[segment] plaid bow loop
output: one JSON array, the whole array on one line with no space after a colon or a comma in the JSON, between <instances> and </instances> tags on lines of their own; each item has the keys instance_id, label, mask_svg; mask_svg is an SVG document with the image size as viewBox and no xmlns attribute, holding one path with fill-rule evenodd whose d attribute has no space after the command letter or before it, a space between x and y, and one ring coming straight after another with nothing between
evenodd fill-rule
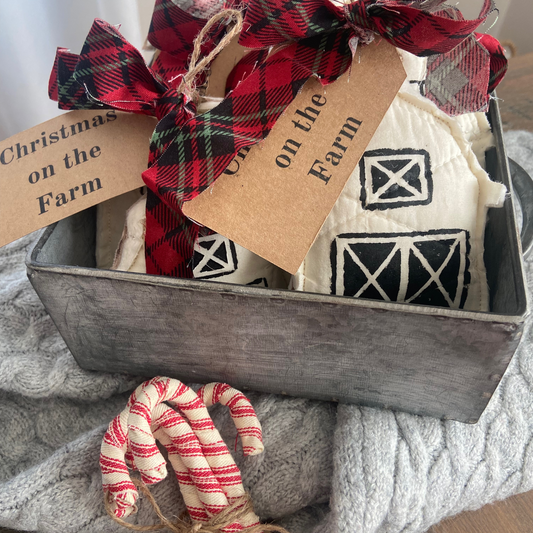
<instances>
[{"instance_id":1,"label":"plaid bow loop","mask_svg":"<svg viewBox=\"0 0 533 533\"><path fill-rule=\"evenodd\" d=\"M140 52L125 39L115 27L100 19L96 19L93 24L84 44L80 55L75 55L61 48L57 52L53 70L51 75L49 89L50 97L58 100L60 109L72 110L103 107L142 114L155 115L155 102L168 87L148 68Z\"/></svg>"},{"instance_id":2,"label":"plaid bow loop","mask_svg":"<svg viewBox=\"0 0 533 533\"><path fill-rule=\"evenodd\" d=\"M152 69L169 84L175 85L188 70L188 62L194 48L194 40L206 24L207 19L198 17L182 9L171 0L156 0L148 35L148 40L154 47L160 51L152 65ZM219 26L211 30L201 46L201 57L209 54L226 29L226 25L220 24ZM203 2L208 10L213 11L214 2L210 3ZM205 76L201 75L198 83L203 84Z\"/></svg>"},{"instance_id":3,"label":"plaid bow loop","mask_svg":"<svg viewBox=\"0 0 533 533\"><path fill-rule=\"evenodd\" d=\"M309 38L321 34L339 30L345 25L342 8L327 0L269 0L265 2L259 1L251 1L248 6L239 42L242 46L249 48L264 48L285 42Z\"/></svg>"},{"instance_id":4,"label":"plaid bow loop","mask_svg":"<svg viewBox=\"0 0 533 533\"><path fill-rule=\"evenodd\" d=\"M348 11L357 24L367 26L398 48L402 49L419 56L427 56L447 53L457 47L473 33L487 18L491 12L495 9L493 0L485 0L480 14L476 19L466 20L461 16L452 19L446 11L432 11L419 4L404 0L377 1L373 0L362 0L348 5Z\"/></svg>"},{"instance_id":5,"label":"plaid bow loop","mask_svg":"<svg viewBox=\"0 0 533 533\"><path fill-rule=\"evenodd\" d=\"M495 9L493 0L485 0L480 15L475 20L465 20L462 16L454 20L441 11L435 11L442 2L438 1L430 3L410 0L356 0L341 6L328 0L269 0L267 1L251 1L248 7L240 40L241 45L251 48L263 48L288 41L308 38L321 34L340 30L348 25L359 30L375 32L395 46L420 56L447 53L464 41L488 16Z\"/></svg>"}]
</instances>

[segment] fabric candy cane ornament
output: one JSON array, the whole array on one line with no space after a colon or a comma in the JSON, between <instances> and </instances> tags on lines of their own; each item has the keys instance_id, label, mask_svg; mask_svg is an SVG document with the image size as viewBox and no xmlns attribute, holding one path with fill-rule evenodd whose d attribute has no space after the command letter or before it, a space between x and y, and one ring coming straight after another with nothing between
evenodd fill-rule
<instances>
[{"instance_id":1,"label":"fabric candy cane ornament","mask_svg":"<svg viewBox=\"0 0 533 533\"><path fill-rule=\"evenodd\" d=\"M240 472L208 413L207 407L219 402L228 406L242 442L243 454L256 455L263 451L261 426L250 403L243 394L226 384L216 383L205 385L197 393L177 380L163 377L157 377L140 385L131 396L124 411L111 422L102 442L100 461L106 507L111 517L126 527L132 526L122 519L135 512L138 493L136 484L129 475L128 464L132 470L139 471L142 484L137 482L152 502L161 521L160 527L166 527L175 532L221 533L275 531L287 533L282 527L260 523L242 484ZM166 462L157 447L156 439L167 449L169 460L175 472L191 521L172 523L163 517L144 486L158 483L167 476Z\"/></svg>"}]
</instances>

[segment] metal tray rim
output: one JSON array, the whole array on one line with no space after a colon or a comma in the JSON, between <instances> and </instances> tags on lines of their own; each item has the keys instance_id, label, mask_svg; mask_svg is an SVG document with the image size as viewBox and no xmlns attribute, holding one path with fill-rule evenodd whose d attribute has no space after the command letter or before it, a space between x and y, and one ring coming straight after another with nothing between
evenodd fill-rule
<instances>
[{"instance_id":1,"label":"metal tray rim","mask_svg":"<svg viewBox=\"0 0 533 533\"><path fill-rule=\"evenodd\" d=\"M87 267L60 265L40 262L37 258L44 245L55 229L58 223L54 223L47 228L29 251L26 257L26 264L29 276L35 271L43 271L72 276L78 276L121 280L143 285L164 286L183 290L237 295L262 299L276 299L334 305L365 308L384 311L422 315L428 315L461 320L510 324L522 324L531 313L528 304L522 314L514 315L497 314L489 312L459 310L394 302L385 302L367 299L359 299L341 296L277 289L271 289L189 279L172 278L163 276L100 269Z\"/></svg>"}]
</instances>

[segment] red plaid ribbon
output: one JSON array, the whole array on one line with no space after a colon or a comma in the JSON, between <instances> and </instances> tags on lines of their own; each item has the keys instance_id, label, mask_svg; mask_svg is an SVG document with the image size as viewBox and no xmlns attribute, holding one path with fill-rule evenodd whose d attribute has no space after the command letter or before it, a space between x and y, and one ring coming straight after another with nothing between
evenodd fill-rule
<instances>
[{"instance_id":1,"label":"red plaid ribbon","mask_svg":"<svg viewBox=\"0 0 533 533\"><path fill-rule=\"evenodd\" d=\"M247 4L240 44L256 50L239 63L230 77L227 96L219 106L197 117L194 104L177 91L193 47L193 40L207 21L191 15L169 0L157 0L148 40L161 51L151 70L146 66L140 53L126 41L114 27L96 19L79 57L59 48L50 81L50 97L58 101L61 109L111 108L157 116L160 120L151 139L149 167L142 175L148 187L146 253L148 273L192 278L191 260L199 227L182 214L183 203L196 197L216 180L240 149L253 145L266 138L276 121L310 77L316 76L324 86L333 82L346 71L351 61L350 40L365 32L373 32L398 47L420 56L430 56L425 94L450 114L482 109L488 104L488 94L502 78L506 68L503 50L493 38L471 34L487 17L494 8L492 0L485 0L480 17L468 22L453 8L442 8L443 0L361 0L342 6L323 0L252 0ZM202 45L203 54L209 53L225 30L221 24ZM449 65L461 72L466 82L450 87L443 73L449 72ZM288 45L268 57L263 50L281 42Z\"/></svg>"}]
</instances>

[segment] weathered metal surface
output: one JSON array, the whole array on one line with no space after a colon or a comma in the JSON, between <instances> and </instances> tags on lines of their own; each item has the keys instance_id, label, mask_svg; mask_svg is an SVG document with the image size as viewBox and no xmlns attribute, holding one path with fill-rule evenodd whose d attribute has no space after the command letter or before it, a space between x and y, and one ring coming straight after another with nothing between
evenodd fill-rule
<instances>
[{"instance_id":1,"label":"weathered metal surface","mask_svg":"<svg viewBox=\"0 0 533 533\"><path fill-rule=\"evenodd\" d=\"M88 211L62 221L47 230L28 258L28 273L31 281L79 364L85 368L150 376L161 374L197 382L221 380L240 388L399 409L414 413L471 422L477 421L507 367L521 337L527 306L518 240L511 198L502 210L491 210L486 235L486 261L493 312L481 313L267 289L99 270L94 267L94 212ZM491 176L508 184L508 170L501 137L489 160ZM497 112L493 111L493 123L499 132Z\"/></svg>"}]
</instances>

